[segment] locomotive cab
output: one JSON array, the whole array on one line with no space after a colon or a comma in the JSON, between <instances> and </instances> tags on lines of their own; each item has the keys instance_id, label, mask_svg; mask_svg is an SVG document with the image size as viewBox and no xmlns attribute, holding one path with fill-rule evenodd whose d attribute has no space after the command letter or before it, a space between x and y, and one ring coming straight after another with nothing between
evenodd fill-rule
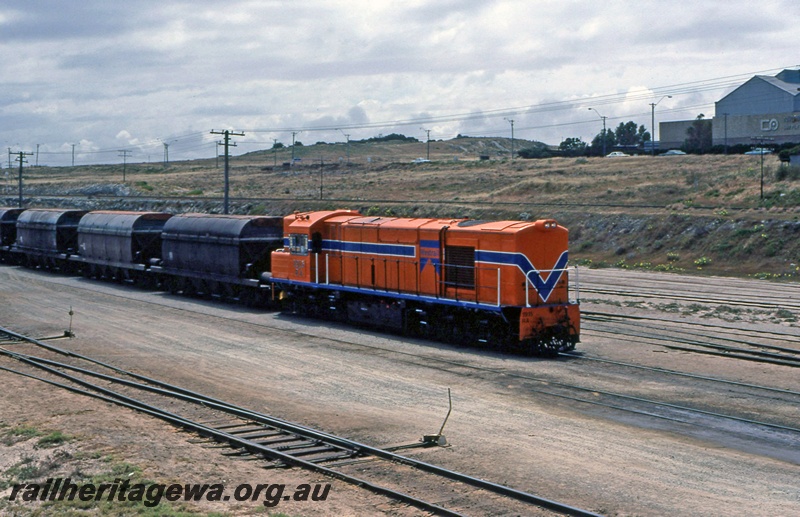
<instances>
[{"instance_id":1,"label":"locomotive cab","mask_svg":"<svg viewBox=\"0 0 800 517\"><path fill-rule=\"evenodd\" d=\"M272 252L272 271L273 277L304 283L319 283L324 279L328 278L328 261L325 256L324 241L327 237L327 221L340 217L348 218L358 214L357 212L346 210L304 213L296 213L284 218L284 239L283 248Z\"/></svg>"}]
</instances>

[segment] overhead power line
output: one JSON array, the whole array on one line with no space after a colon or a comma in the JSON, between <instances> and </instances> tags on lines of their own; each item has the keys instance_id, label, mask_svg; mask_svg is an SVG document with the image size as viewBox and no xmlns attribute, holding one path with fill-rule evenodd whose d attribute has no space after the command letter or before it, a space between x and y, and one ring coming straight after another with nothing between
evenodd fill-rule
<instances>
[{"instance_id":1,"label":"overhead power line","mask_svg":"<svg viewBox=\"0 0 800 517\"><path fill-rule=\"evenodd\" d=\"M329 132L362 129L377 129L415 125L422 126L479 120L505 119L510 120L528 115L574 110L584 110L590 106L608 106L614 104L642 102L651 101L667 96L689 95L738 87L746 80L756 75L773 74L789 67L782 67L656 87L635 91L630 91L580 97L567 100L543 102L536 104L488 109L464 113L455 113L431 116L406 118L363 123L329 125L325 124L294 127L274 127L243 129L249 133L272 133ZM158 138L139 143L127 150L125 158L139 154L150 154L145 150L163 147L165 140L174 143L173 151L185 153L214 146L216 142L204 140L205 131L198 131ZM517 132L589 124L590 118L581 120L514 127ZM661 109L660 114L710 108L712 103ZM117 147L80 151L81 155L101 155L120 151ZM651 116L651 112L610 116L608 120L615 120ZM468 130L484 135L501 134L502 130L494 128L490 129L472 128ZM74 146L72 150L58 151L40 151L45 155L69 155L74 152ZM242 144L255 145L256 141L243 141Z\"/></svg>"}]
</instances>

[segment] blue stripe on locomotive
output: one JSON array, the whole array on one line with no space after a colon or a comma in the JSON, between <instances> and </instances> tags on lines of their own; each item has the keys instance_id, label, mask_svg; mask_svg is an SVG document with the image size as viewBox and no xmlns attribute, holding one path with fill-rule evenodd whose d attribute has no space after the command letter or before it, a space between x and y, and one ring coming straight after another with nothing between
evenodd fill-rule
<instances>
[{"instance_id":1,"label":"blue stripe on locomotive","mask_svg":"<svg viewBox=\"0 0 800 517\"><path fill-rule=\"evenodd\" d=\"M561 278L568 262L568 251L564 250L556 262L546 280L543 279L541 274L538 269L533 266L528 257L521 253L513 252L503 252L483 250L476 250L475 255L476 263L480 263L515 266L519 268L526 276L538 292L542 300L546 302L550 295Z\"/></svg>"}]
</instances>

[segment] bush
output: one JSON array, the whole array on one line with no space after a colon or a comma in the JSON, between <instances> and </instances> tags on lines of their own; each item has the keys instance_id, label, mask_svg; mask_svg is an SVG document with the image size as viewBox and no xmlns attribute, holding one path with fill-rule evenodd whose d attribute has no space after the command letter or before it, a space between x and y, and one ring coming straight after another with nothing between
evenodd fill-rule
<instances>
[{"instance_id":1,"label":"bush","mask_svg":"<svg viewBox=\"0 0 800 517\"><path fill-rule=\"evenodd\" d=\"M782 148L779 152L779 158L781 162L790 162L790 156L800 154L800 146L796 146L787 148L782 146Z\"/></svg>"},{"instance_id":2,"label":"bush","mask_svg":"<svg viewBox=\"0 0 800 517\"><path fill-rule=\"evenodd\" d=\"M55 431L39 439L36 446L45 448L49 447L53 447L61 444L71 439L68 435L66 435L59 431Z\"/></svg>"},{"instance_id":3,"label":"bush","mask_svg":"<svg viewBox=\"0 0 800 517\"><path fill-rule=\"evenodd\" d=\"M403 135L396 133L392 133L384 136L382 135L362 140L352 141L350 142L387 142L391 141L410 142L419 142L418 138Z\"/></svg>"},{"instance_id":4,"label":"bush","mask_svg":"<svg viewBox=\"0 0 800 517\"><path fill-rule=\"evenodd\" d=\"M800 180L800 167L783 165L777 169L775 176L776 181L795 181Z\"/></svg>"},{"instance_id":5,"label":"bush","mask_svg":"<svg viewBox=\"0 0 800 517\"><path fill-rule=\"evenodd\" d=\"M534 147L530 148L523 149L517 152L517 155L522 158L526 159L549 158L553 156L552 152L545 148Z\"/></svg>"},{"instance_id":6,"label":"bush","mask_svg":"<svg viewBox=\"0 0 800 517\"><path fill-rule=\"evenodd\" d=\"M703 267L711 264L711 260L708 258L704 256L703 256L695 260L694 260L694 264L699 267L697 268L699 269Z\"/></svg>"}]
</instances>

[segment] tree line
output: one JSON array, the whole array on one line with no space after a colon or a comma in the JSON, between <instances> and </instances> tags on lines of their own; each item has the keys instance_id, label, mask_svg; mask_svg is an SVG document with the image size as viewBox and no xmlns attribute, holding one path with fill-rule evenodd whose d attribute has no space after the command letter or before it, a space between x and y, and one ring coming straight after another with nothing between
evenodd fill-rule
<instances>
[{"instance_id":1,"label":"tree line","mask_svg":"<svg viewBox=\"0 0 800 517\"><path fill-rule=\"evenodd\" d=\"M593 139L591 143L586 143L580 138L566 138L559 146L559 154L563 156L601 156L604 150L646 151L647 145L652 139L650 132L645 130L644 125L638 125L632 121L627 122L619 124L616 129L601 130ZM684 152L701 154L715 152L712 142L712 132L711 121L706 119L704 114L699 114L687 130L686 137L681 148Z\"/></svg>"}]
</instances>

